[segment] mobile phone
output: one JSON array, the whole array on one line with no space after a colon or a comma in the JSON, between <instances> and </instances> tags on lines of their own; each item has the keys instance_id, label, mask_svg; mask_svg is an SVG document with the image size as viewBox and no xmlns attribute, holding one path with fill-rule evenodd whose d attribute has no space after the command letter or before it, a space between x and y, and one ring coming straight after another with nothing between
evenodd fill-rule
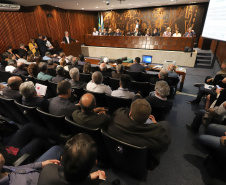
<instances>
[{"instance_id":1,"label":"mobile phone","mask_svg":"<svg viewBox=\"0 0 226 185\"><path fill-rule=\"evenodd\" d=\"M219 85L216 85L217 88L220 89Z\"/></svg>"}]
</instances>

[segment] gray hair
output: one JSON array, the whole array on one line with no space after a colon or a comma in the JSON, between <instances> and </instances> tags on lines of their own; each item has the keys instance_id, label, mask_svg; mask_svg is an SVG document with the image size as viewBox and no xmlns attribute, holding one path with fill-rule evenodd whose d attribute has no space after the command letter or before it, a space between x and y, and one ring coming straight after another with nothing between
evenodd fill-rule
<instances>
[{"instance_id":1,"label":"gray hair","mask_svg":"<svg viewBox=\"0 0 226 185\"><path fill-rule=\"evenodd\" d=\"M167 78L168 76L168 72L164 69L163 69L159 72L160 74L161 79L163 79L163 80Z\"/></svg>"},{"instance_id":2,"label":"gray hair","mask_svg":"<svg viewBox=\"0 0 226 185\"><path fill-rule=\"evenodd\" d=\"M79 80L79 72L78 68L75 67L73 68L69 71L70 77L74 80Z\"/></svg>"},{"instance_id":3,"label":"gray hair","mask_svg":"<svg viewBox=\"0 0 226 185\"><path fill-rule=\"evenodd\" d=\"M65 34L68 34L68 31L65 31Z\"/></svg>"},{"instance_id":4,"label":"gray hair","mask_svg":"<svg viewBox=\"0 0 226 185\"><path fill-rule=\"evenodd\" d=\"M101 72L97 71L95 71L92 75L92 81L96 84L101 84L103 80L103 76Z\"/></svg>"},{"instance_id":5,"label":"gray hair","mask_svg":"<svg viewBox=\"0 0 226 185\"><path fill-rule=\"evenodd\" d=\"M163 98L167 97L170 93L170 88L167 82L163 80L159 81L157 81L155 87L155 91Z\"/></svg>"},{"instance_id":6,"label":"gray hair","mask_svg":"<svg viewBox=\"0 0 226 185\"><path fill-rule=\"evenodd\" d=\"M29 82L25 82L20 85L19 90L23 97L24 96L26 98L31 98L36 92L34 84L32 81L27 81Z\"/></svg>"},{"instance_id":7,"label":"gray hair","mask_svg":"<svg viewBox=\"0 0 226 185\"><path fill-rule=\"evenodd\" d=\"M51 53L47 51L45 54L45 56L51 56Z\"/></svg>"},{"instance_id":8,"label":"gray hair","mask_svg":"<svg viewBox=\"0 0 226 185\"><path fill-rule=\"evenodd\" d=\"M108 63L109 62L109 58L106 57L102 60L106 63Z\"/></svg>"},{"instance_id":9,"label":"gray hair","mask_svg":"<svg viewBox=\"0 0 226 185\"><path fill-rule=\"evenodd\" d=\"M8 62L8 65L14 65L15 63L16 62L12 59L8 60L7 64Z\"/></svg>"},{"instance_id":10,"label":"gray hair","mask_svg":"<svg viewBox=\"0 0 226 185\"><path fill-rule=\"evenodd\" d=\"M39 65L39 67L41 72L45 72L47 69L47 64L45 62L41 62Z\"/></svg>"},{"instance_id":11,"label":"gray hair","mask_svg":"<svg viewBox=\"0 0 226 185\"><path fill-rule=\"evenodd\" d=\"M53 60L51 59L50 58L47 62L48 65L53 65Z\"/></svg>"}]
</instances>

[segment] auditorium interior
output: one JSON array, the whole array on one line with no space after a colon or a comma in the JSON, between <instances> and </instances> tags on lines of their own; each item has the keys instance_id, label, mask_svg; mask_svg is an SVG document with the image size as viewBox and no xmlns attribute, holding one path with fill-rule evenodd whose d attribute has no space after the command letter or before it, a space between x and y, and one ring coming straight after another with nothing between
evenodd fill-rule
<instances>
[{"instance_id":1,"label":"auditorium interior","mask_svg":"<svg viewBox=\"0 0 226 185\"><path fill-rule=\"evenodd\" d=\"M98 177L105 185L104 179L111 184L116 185L219 185L226 184L226 116L226 101L225 97L226 87L226 41L202 36L209 5L212 0L144 0L140 1L128 0L0 0L0 6L0 147L0 153L5 159L5 165L14 167L40 161L41 156L55 145L62 149L62 157L66 156L66 146L73 136L79 133L88 133L97 144L97 164L89 172L99 173ZM145 106L151 107L154 117L147 117L150 122L143 122L147 131L133 129L126 131L126 124L122 126L120 133L134 134L133 144L126 140L126 134L121 136L110 134L119 129L117 117L122 109L128 112L127 118L121 118L121 122L127 119L135 123L134 112L142 112L131 105L146 99ZM91 127L82 124L87 118L79 119L75 118L89 109L82 98L90 92L96 102L95 107L90 111L96 116L105 115L108 122L105 126ZM21 130L32 137L30 144L36 141L33 146L43 148L23 153L22 146L11 143L18 143L20 139L16 138ZM31 184L46 185L50 182L51 174L45 177L45 166L42 161L43 170L38 172L39 180L31 179ZM56 97L65 99L71 103L66 105L62 115L53 113L61 106L53 102ZM34 88L36 98L42 98L42 108L27 100L30 89ZM9 179L14 171L4 171L2 159L0 154L0 185L7 174ZM166 148L156 150L147 145L137 145L136 137L151 141L158 148ZM63 180L58 177L51 184L71 184L79 184L83 182L69 181L64 170L65 176ZM172 102L172 107L153 105L149 101L151 96L164 102ZM167 84L168 94L164 96L159 95L158 83L163 81ZM132 91L132 98L112 96L113 91ZM73 87L73 75L78 76L80 86ZM148 129L159 129L159 135L154 131L153 135L145 136ZM102 88L108 89L111 93L94 90L98 85ZM102 77L100 84L95 82L94 74ZM84 69L89 62L90 72L86 74ZM18 77L21 81L17 89L11 87L18 82ZM44 133L31 136L35 129ZM132 70L135 65L139 66L144 71ZM168 130L159 122L168 123ZM29 184L28 180L23 180L21 185ZM120 73L120 77L114 78L113 74ZM128 84L123 83L123 77L128 80ZM32 129L26 133L26 125ZM169 29L171 37L165 36ZM95 113L96 107L105 107L100 109ZM100 178L103 170L105 178ZM175 36L179 30L180 37ZM13 85L11 80L17 80ZM71 113L70 107L75 107ZM57 165L58 162L48 162ZM155 36L155 29L159 35ZM36 67L38 72L34 75ZM176 77L170 76L172 72ZM38 139L42 141L39 146ZM24 179L29 177L24 174ZM220 132L215 130L219 127ZM44 102L48 105L46 109ZM22 138L29 138L23 135ZM75 67L77 71L73 73Z\"/></svg>"}]
</instances>

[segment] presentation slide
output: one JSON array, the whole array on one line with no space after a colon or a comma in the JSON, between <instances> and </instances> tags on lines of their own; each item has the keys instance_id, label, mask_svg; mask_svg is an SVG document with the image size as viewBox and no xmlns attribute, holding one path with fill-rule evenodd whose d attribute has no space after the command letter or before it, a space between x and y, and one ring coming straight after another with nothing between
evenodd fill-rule
<instances>
[{"instance_id":1,"label":"presentation slide","mask_svg":"<svg viewBox=\"0 0 226 185\"><path fill-rule=\"evenodd\" d=\"M226 41L226 0L210 0L207 14L203 30L202 37L204 37L219 40Z\"/></svg>"}]
</instances>

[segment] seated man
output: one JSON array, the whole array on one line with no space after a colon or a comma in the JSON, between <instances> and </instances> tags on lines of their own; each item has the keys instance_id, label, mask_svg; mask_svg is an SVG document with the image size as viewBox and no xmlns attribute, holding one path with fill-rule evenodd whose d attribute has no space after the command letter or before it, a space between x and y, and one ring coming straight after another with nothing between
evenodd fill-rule
<instances>
[{"instance_id":1,"label":"seated man","mask_svg":"<svg viewBox=\"0 0 226 185\"><path fill-rule=\"evenodd\" d=\"M81 54L80 53L79 58L78 64L80 65L84 65L86 63L84 57L84 56L85 55Z\"/></svg>"},{"instance_id":2,"label":"seated man","mask_svg":"<svg viewBox=\"0 0 226 185\"><path fill-rule=\"evenodd\" d=\"M58 64L54 63L52 59L49 59L47 62L47 68L50 69L56 69L57 65Z\"/></svg>"},{"instance_id":3,"label":"seated man","mask_svg":"<svg viewBox=\"0 0 226 185\"><path fill-rule=\"evenodd\" d=\"M25 63L23 64L29 65L36 62L32 61L34 62L28 62L27 59L27 55L21 55L21 59L20 57L17 61L18 62Z\"/></svg>"},{"instance_id":4,"label":"seated man","mask_svg":"<svg viewBox=\"0 0 226 185\"><path fill-rule=\"evenodd\" d=\"M101 72L97 71L93 73L92 76L92 81L89 82L86 87L87 90L90 91L96 92L109 94L110 95L112 91L110 87L103 84L102 85L103 79L103 74L102 76Z\"/></svg>"},{"instance_id":5,"label":"seated man","mask_svg":"<svg viewBox=\"0 0 226 185\"><path fill-rule=\"evenodd\" d=\"M71 65L69 67L69 71L73 68L77 68L80 70L78 71L82 73L83 71L83 67L79 65L78 64L78 58L76 57L72 57L71 60Z\"/></svg>"},{"instance_id":6,"label":"seated man","mask_svg":"<svg viewBox=\"0 0 226 185\"><path fill-rule=\"evenodd\" d=\"M102 35L107 36L108 36L108 33L106 29L104 27L102 34Z\"/></svg>"},{"instance_id":7,"label":"seated man","mask_svg":"<svg viewBox=\"0 0 226 185\"><path fill-rule=\"evenodd\" d=\"M122 32L121 34L120 29L116 29L115 37L116 36L122 36Z\"/></svg>"},{"instance_id":8,"label":"seated man","mask_svg":"<svg viewBox=\"0 0 226 185\"><path fill-rule=\"evenodd\" d=\"M111 73L109 72L107 72L107 65L105 63L101 63L99 67L100 68L100 72L101 72L104 78L111 76Z\"/></svg>"},{"instance_id":9,"label":"seated man","mask_svg":"<svg viewBox=\"0 0 226 185\"><path fill-rule=\"evenodd\" d=\"M105 57L103 60L103 61L106 65L107 69L115 69L113 66L109 65L109 58Z\"/></svg>"},{"instance_id":10,"label":"seated man","mask_svg":"<svg viewBox=\"0 0 226 185\"><path fill-rule=\"evenodd\" d=\"M25 44L21 43L20 46L20 48L18 50L18 55L21 57L19 58L23 58L24 55L27 56L27 47L26 49Z\"/></svg>"},{"instance_id":11,"label":"seated man","mask_svg":"<svg viewBox=\"0 0 226 185\"><path fill-rule=\"evenodd\" d=\"M22 98L22 104L32 107L40 107L42 110L47 111L48 111L49 103L45 98L38 96L33 82L29 81L27 82L25 82L20 85L19 90L23 97Z\"/></svg>"},{"instance_id":12,"label":"seated man","mask_svg":"<svg viewBox=\"0 0 226 185\"><path fill-rule=\"evenodd\" d=\"M3 90L3 97L9 99L20 100L22 97L19 91L19 86L20 88L21 83L23 83L22 79L18 76L12 76L14 77L10 77L8 80L8 87L4 87Z\"/></svg>"},{"instance_id":13,"label":"seated man","mask_svg":"<svg viewBox=\"0 0 226 185\"><path fill-rule=\"evenodd\" d=\"M47 60L46 61L51 59L51 54L48 50L46 53L45 51L45 57L44 55L43 60Z\"/></svg>"},{"instance_id":14,"label":"seated man","mask_svg":"<svg viewBox=\"0 0 226 185\"><path fill-rule=\"evenodd\" d=\"M191 26L189 29L188 27L188 31L184 34L184 37L192 37L196 35L194 31L194 29L193 31Z\"/></svg>"},{"instance_id":15,"label":"seated man","mask_svg":"<svg viewBox=\"0 0 226 185\"><path fill-rule=\"evenodd\" d=\"M8 62L8 66L5 67L5 71L8 72L12 73L16 68L16 61L15 61L11 59L10 59L6 62Z\"/></svg>"},{"instance_id":16,"label":"seated man","mask_svg":"<svg viewBox=\"0 0 226 185\"><path fill-rule=\"evenodd\" d=\"M80 76L78 68L74 67L75 68L72 68L69 72L71 78L72 79L68 81L71 83L71 87L74 88L79 88L77 89L84 88L86 85L86 83L79 81L79 78Z\"/></svg>"},{"instance_id":17,"label":"seated man","mask_svg":"<svg viewBox=\"0 0 226 185\"><path fill-rule=\"evenodd\" d=\"M120 79L123 73L124 68L122 64L118 64L116 67L116 72L114 71L112 71L112 78Z\"/></svg>"},{"instance_id":18,"label":"seated man","mask_svg":"<svg viewBox=\"0 0 226 185\"><path fill-rule=\"evenodd\" d=\"M76 135L69 140L67 142L63 150L62 155L62 165L57 165L58 163L46 166L42 171L39 178L38 185L61 185L78 184L97 185L99 184L106 185L110 184L106 180L105 172L99 170L95 172L91 173L90 172L96 162L97 152L97 148L95 143L89 135L82 133ZM49 156L56 155L56 151L50 151ZM47 153L42 156L45 158L47 158L44 156L49 154Z\"/></svg>"},{"instance_id":19,"label":"seated man","mask_svg":"<svg viewBox=\"0 0 226 185\"><path fill-rule=\"evenodd\" d=\"M105 108L99 107L100 108L95 108L96 106L96 101L95 97L91 94L89 93L87 93L81 97L80 101L81 111L79 110L74 111L72 115L74 122L76 122L76 123L89 128L102 128L107 126L111 121L111 120L110 116L106 115Z\"/></svg>"},{"instance_id":20,"label":"seated man","mask_svg":"<svg viewBox=\"0 0 226 185\"><path fill-rule=\"evenodd\" d=\"M42 61L39 65L40 71L37 77L38 79L43 80L47 80L51 81L53 77L54 76L52 76L48 74L47 73L48 67L47 69L47 64L43 62Z\"/></svg>"},{"instance_id":21,"label":"seated man","mask_svg":"<svg viewBox=\"0 0 226 185\"><path fill-rule=\"evenodd\" d=\"M75 104L70 102L69 98L71 97L71 85L69 81L64 80L60 82L59 82L57 86L57 92L58 96L53 98L49 99L49 113L58 116L63 116L63 115L67 116L71 116L74 111L78 109Z\"/></svg>"},{"instance_id":22,"label":"seated man","mask_svg":"<svg viewBox=\"0 0 226 185\"><path fill-rule=\"evenodd\" d=\"M123 98L133 99L135 95L134 93L129 91L128 88L131 82L131 77L129 75L123 74L120 79L119 85L121 86L117 89L119 90L114 90L111 95L112 96Z\"/></svg>"},{"instance_id":23,"label":"seated man","mask_svg":"<svg viewBox=\"0 0 226 185\"><path fill-rule=\"evenodd\" d=\"M138 57L136 57L134 62L136 63L132 65L131 64L129 71L134 72L146 72L145 67L144 66L140 64L140 58Z\"/></svg>"},{"instance_id":24,"label":"seated man","mask_svg":"<svg viewBox=\"0 0 226 185\"><path fill-rule=\"evenodd\" d=\"M112 136L120 140L133 145L140 146L147 146L153 155L157 157L161 152L166 151L171 140L170 137L170 131L169 124L165 121L156 123L155 118L151 114L152 109L150 105L145 99L139 99L132 102L130 110L125 108L120 108L114 113L113 118L113 123L109 125L106 131ZM149 162L147 167L151 168L150 164ZM153 160L150 158L150 162ZM148 117L150 120L148 122Z\"/></svg>"},{"instance_id":25,"label":"seated man","mask_svg":"<svg viewBox=\"0 0 226 185\"><path fill-rule=\"evenodd\" d=\"M168 77L174 78L178 78L179 80L179 77L177 73L175 71L175 66L173 64L169 64L168 67L167 71L168 73Z\"/></svg>"},{"instance_id":26,"label":"seated man","mask_svg":"<svg viewBox=\"0 0 226 185\"><path fill-rule=\"evenodd\" d=\"M167 82L169 86L174 86L173 82L168 78L168 72L165 70L163 69L159 72L158 77L159 78L152 78L150 79L150 83L155 84L156 84L157 81L163 80Z\"/></svg>"},{"instance_id":27,"label":"seated man","mask_svg":"<svg viewBox=\"0 0 226 185\"><path fill-rule=\"evenodd\" d=\"M65 79L64 74L65 76L64 68L61 66L57 66L56 71L56 75L57 73L56 77L54 77L52 78L52 82L56 83L60 82Z\"/></svg>"},{"instance_id":28,"label":"seated man","mask_svg":"<svg viewBox=\"0 0 226 185\"><path fill-rule=\"evenodd\" d=\"M24 76L28 75L28 73L26 69L25 70L25 66L24 63L20 62L17 62L17 68L13 70L13 73L15 74L22 75L26 75Z\"/></svg>"}]
</instances>

